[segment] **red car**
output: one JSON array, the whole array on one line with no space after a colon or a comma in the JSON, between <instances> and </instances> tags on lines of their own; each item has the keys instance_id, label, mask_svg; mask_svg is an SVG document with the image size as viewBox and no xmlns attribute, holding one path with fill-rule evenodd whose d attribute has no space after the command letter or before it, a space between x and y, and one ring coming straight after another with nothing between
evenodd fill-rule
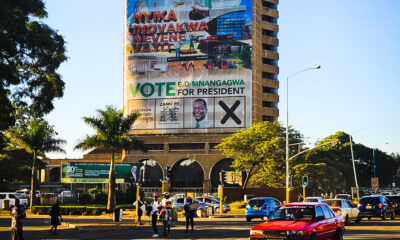
<instances>
[{"instance_id":1,"label":"red car","mask_svg":"<svg viewBox=\"0 0 400 240\"><path fill-rule=\"evenodd\" d=\"M273 212L269 216L267 221L256 226L250 230L250 240L264 239L262 240L272 239L309 240L319 240L326 239L341 240L343 239L344 225L344 220L342 215L336 215L325 203L294 203L281 205Z\"/></svg>"}]
</instances>

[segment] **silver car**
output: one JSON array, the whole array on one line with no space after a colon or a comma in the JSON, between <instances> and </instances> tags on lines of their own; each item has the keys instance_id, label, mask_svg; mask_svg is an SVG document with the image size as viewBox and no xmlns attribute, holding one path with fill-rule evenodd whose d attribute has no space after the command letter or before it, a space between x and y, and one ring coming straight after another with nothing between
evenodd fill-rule
<instances>
[{"instance_id":1,"label":"silver car","mask_svg":"<svg viewBox=\"0 0 400 240\"><path fill-rule=\"evenodd\" d=\"M326 199L322 201L327 204L336 214L341 214L345 220L345 224L347 224L351 221L355 221L356 223L360 223L361 219L360 212L358 208L351 202L345 199Z\"/></svg>"},{"instance_id":2,"label":"silver car","mask_svg":"<svg viewBox=\"0 0 400 240\"><path fill-rule=\"evenodd\" d=\"M202 197L200 198L196 198L196 200L199 200L205 203L205 205L213 207L215 210L215 212L219 213L220 203L219 199L212 197ZM223 203L223 213L226 213L231 210L231 209L228 203Z\"/></svg>"}]
</instances>

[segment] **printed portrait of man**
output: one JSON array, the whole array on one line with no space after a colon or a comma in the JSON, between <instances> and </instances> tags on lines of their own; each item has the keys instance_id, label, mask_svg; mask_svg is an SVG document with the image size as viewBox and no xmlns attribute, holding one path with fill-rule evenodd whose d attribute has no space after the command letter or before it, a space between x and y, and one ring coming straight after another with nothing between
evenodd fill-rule
<instances>
[{"instance_id":1,"label":"printed portrait of man","mask_svg":"<svg viewBox=\"0 0 400 240\"><path fill-rule=\"evenodd\" d=\"M136 175L137 167L136 165L133 165L131 169L131 172L130 172L126 174L125 174L124 178L124 182L127 183L132 183L132 184L137 182L138 180L138 176Z\"/></svg>"},{"instance_id":2,"label":"printed portrait of man","mask_svg":"<svg viewBox=\"0 0 400 240\"><path fill-rule=\"evenodd\" d=\"M195 128L207 128L207 112L208 114L207 104L205 100L201 99L196 99L193 103L193 116L195 120L194 127Z\"/></svg>"}]
</instances>

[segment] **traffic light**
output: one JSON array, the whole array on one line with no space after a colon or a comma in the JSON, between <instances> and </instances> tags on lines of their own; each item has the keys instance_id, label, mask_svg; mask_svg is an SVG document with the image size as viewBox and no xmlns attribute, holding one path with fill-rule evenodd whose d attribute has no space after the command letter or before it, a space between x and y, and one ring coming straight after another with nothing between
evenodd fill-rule
<instances>
[{"instance_id":1,"label":"traffic light","mask_svg":"<svg viewBox=\"0 0 400 240\"><path fill-rule=\"evenodd\" d=\"M304 187L308 186L308 176L303 176L302 179L302 184Z\"/></svg>"},{"instance_id":2,"label":"traffic light","mask_svg":"<svg viewBox=\"0 0 400 240\"><path fill-rule=\"evenodd\" d=\"M226 173L223 169L219 174L220 180L220 184L223 185L226 181Z\"/></svg>"},{"instance_id":3,"label":"traffic light","mask_svg":"<svg viewBox=\"0 0 400 240\"><path fill-rule=\"evenodd\" d=\"M166 179L168 180L170 178L171 174L171 168L168 164L166 167Z\"/></svg>"}]
</instances>

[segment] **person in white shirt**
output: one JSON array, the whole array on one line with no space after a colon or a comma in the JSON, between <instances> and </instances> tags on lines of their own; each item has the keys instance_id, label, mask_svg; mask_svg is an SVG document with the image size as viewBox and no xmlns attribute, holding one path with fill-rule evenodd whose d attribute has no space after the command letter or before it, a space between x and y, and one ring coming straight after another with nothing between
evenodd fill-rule
<instances>
[{"instance_id":1,"label":"person in white shirt","mask_svg":"<svg viewBox=\"0 0 400 240\"><path fill-rule=\"evenodd\" d=\"M157 230L157 222L158 214L160 210L161 206L161 204L158 200L158 195L156 194L154 194L154 200L151 204L152 208L151 212L152 224L153 229L154 233L152 236L153 237L157 237L159 236Z\"/></svg>"}]
</instances>

